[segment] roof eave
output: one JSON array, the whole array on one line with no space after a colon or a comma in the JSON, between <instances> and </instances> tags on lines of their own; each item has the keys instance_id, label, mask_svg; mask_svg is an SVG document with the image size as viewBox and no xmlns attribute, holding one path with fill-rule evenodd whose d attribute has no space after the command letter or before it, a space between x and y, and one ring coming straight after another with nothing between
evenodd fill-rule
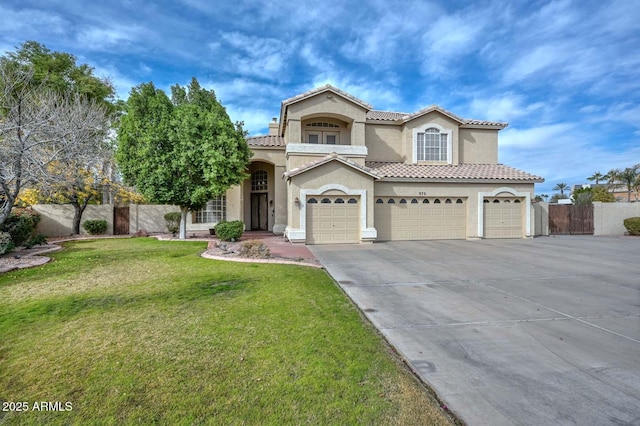
<instances>
[{"instance_id":1,"label":"roof eave","mask_svg":"<svg viewBox=\"0 0 640 426\"><path fill-rule=\"evenodd\" d=\"M423 178L401 177L382 177L378 180L386 182L413 182L436 183L500 183L507 182L515 184L523 184L540 183L544 182L544 179L501 179L497 178L493 179L463 178Z\"/></svg>"}]
</instances>

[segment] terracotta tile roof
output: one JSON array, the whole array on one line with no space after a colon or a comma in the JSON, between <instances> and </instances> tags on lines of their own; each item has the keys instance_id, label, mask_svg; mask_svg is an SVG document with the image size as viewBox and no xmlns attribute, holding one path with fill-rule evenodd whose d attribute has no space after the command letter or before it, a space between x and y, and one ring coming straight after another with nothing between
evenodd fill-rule
<instances>
[{"instance_id":1,"label":"terracotta tile roof","mask_svg":"<svg viewBox=\"0 0 640 426\"><path fill-rule=\"evenodd\" d=\"M368 112L366 118L370 120L383 121L395 121L402 120L404 116L410 115L406 113L396 112L373 110Z\"/></svg>"},{"instance_id":2,"label":"terracotta tile roof","mask_svg":"<svg viewBox=\"0 0 640 426\"><path fill-rule=\"evenodd\" d=\"M246 139L249 146L276 147L284 147L285 145L284 138L276 135L263 135L259 136L249 137Z\"/></svg>"},{"instance_id":3,"label":"terracotta tile roof","mask_svg":"<svg viewBox=\"0 0 640 426\"><path fill-rule=\"evenodd\" d=\"M371 105L350 94L339 89L329 84L326 85L319 87L303 93L282 101L283 106L291 104L325 91L331 91L344 97L360 105L368 110L374 109Z\"/></svg>"},{"instance_id":4,"label":"terracotta tile roof","mask_svg":"<svg viewBox=\"0 0 640 426\"><path fill-rule=\"evenodd\" d=\"M515 181L544 182L543 178L511 167L500 164L476 164L442 165L410 164L395 162L366 162L365 165L377 173L380 177L385 178L450 180L504 180Z\"/></svg>"},{"instance_id":5,"label":"terracotta tile roof","mask_svg":"<svg viewBox=\"0 0 640 426\"><path fill-rule=\"evenodd\" d=\"M504 128L507 127L508 123L497 122L463 118L437 105L432 105L413 113L390 112L386 111L372 110L367 113L367 119L377 121L401 121L403 124L416 118L434 111L437 111L457 121L463 125L492 126Z\"/></svg>"},{"instance_id":6,"label":"terracotta tile roof","mask_svg":"<svg viewBox=\"0 0 640 426\"><path fill-rule=\"evenodd\" d=\"M348 166L358 170L377 179L379 176L375 171L368 167L362 166L350 160L335 153L331 153L331 154L297 168L292 169L287 172L283 173L283 176L287 178L303 173L309 170L332 161L338 161Z\"/></svg>"}]
</instances>

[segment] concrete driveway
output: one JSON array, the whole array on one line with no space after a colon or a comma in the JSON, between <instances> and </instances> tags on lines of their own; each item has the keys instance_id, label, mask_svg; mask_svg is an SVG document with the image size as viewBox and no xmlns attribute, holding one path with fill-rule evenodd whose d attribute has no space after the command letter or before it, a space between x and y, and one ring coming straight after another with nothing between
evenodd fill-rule
<instances>
[{"instance_id":1,"label":"concrete driveway","mask_svg":"<svg viewBox=\"0 0 640 426\"><path fill-rule=\"evenodd\" d=\"M640 238L623 237L617 238L569 236L518 240L441 241L375 243L371 245L311 246L311 251L372 322L454 412L470 425L559 425L640 424Z\"/></svg>"}]
</instances>

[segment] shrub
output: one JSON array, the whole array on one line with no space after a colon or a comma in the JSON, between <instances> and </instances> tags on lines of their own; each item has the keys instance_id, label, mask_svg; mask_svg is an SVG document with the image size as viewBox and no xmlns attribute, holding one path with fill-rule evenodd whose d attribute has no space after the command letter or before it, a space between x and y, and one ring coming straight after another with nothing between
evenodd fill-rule
<instances>
[{"instance_id":1,"label":"shrub","mask_svg":"<svg viewBox=\"0 0 640 426\"><path fill-rule=\"evenodd\" d=\"M253 240L249 240L242 243L240 248L239 255L243 257L254 258L270 258L271 254L269 249L263 241L255 239Z\"/></svg>"},{"instance_id":2,"label":"shrub","mask_svg":"<svg viewBox=\"0 0 640 426\"><path fill-rule=\"evenodd\" d=\"M13 242L14 246L20 246L34 237L38 224L41 220L41 215L31 209L17 208L12 210L12 211L0 230L1 231L9 233Z\"/></svg>"},{"instance_id":3,"label":"shrub","mask_svg":"<svg viewBox=\"0 0 640 426\"><path fill-rule=\"evenodd\" d=\"M240 238L244 230L244 224L242 221L236 220L237 221L223 222L218 223L215 227L215 233L221 240L226 241L234 241Z\"/></svg>"},{"instance_id":4,"label":"shrub","mask_svg":"<svg viewBox=\"0 0 640 426\"><path fill-rule=\"evenodd\" d=\"M625 227L631 236L632 235L640 236L640 217L630 217L632 218L626 218L623 222Z\"/></svg>"},{"instance_id":5,"label":"shrub","mask_svg":"<svg viewBox=\"0 0 640 426\"><path fill-rule=\"evenodd\" d=\"M10 234L6 232L0 232L0 255L11 252L15 247L12 238Z\"/></svg>"},{"instance_id":6,"label":"shrub","mask_svg":"<svg viewBox=\"0 0 640 426\"><path fill-rule=\"evenodd\" d=\"M179 229L181 218L181 212L172 212L164 214L164 217L168 231L172 233L174 237Z\"/></svg>"},{"instance_id":7,"label":"shrub","mask_svg":"<svg viewBox=\"0 0 640 426\"><path fill-rule=\"evenodd\" d=\"M46 236L42 234L39 234L34 237L33 237L23 245L25 248L29 249L37 245L42 245L47 244Z\"/></svg>"},{"instance_id":8,"label":"shrub","mask_svg":"<svg viewBox=\"0 0 640 426\"><path fill-rule=\"evenodd\" d=\"M83 228L91 235L96 235L105 234L107 227L107 220L87 220L83 222Z\"/></svg>"}]
</instances>

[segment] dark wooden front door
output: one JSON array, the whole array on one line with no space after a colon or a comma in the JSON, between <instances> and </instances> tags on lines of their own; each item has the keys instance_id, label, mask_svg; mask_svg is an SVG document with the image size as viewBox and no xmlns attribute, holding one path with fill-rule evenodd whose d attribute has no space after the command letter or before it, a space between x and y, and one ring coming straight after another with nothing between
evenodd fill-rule
<instances>
[{"instance_id":1,"label":"dark wooden front door","mask_svg":"<svg viewBox=\"0 0 640 426\"><path fill-rule=\"evenodd\" d=\"M124 207L114 207L114 214L113 225L114 229L113 231L114 235L129 235L129 206Z\"/></svg>"},{"instance_id":2,"label":"dark wooden front door","mask_svg":"<svg viewBox=\"0 0 640 426\"><path fill-rule=\"evenodd\" d=\"M593 206L589 204L587 205L549 205L549 226L550 234L554 235L567 234L575 235L594 234Z\"/></svg>"},{"instance_id":3,"label":"dark wooden front door","mask_svg":"<svg viewBox=\"0 0 640 426\"><path fill-rule=\"evenodd\" d=\"M268 230L268 212L267 193L251 193L251 230Z\"/></svg>"}]
</instances>

